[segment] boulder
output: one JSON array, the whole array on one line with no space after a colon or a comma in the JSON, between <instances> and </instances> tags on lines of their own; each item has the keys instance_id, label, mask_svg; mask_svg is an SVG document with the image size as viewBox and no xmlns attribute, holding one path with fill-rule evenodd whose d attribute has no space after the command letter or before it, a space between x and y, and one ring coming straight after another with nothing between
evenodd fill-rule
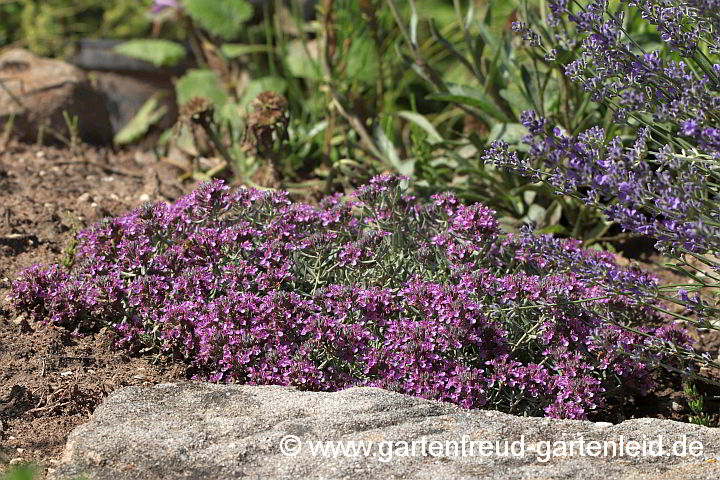
<instances>
[{"instance_id":1,"label":"boulder","mask_svg":"<svg viewBox=\"0 0 720 480\"><path fill-rule=\"evenodd\" d=\"M355 388L333 393L306 392L287 387L222 385L188 382L147 387L128 387L115 391L98 407L89 422L71 432L60 465L48 475L50 479L67 479L79 476L97 480L150 479L384 479L480 478L485 479L634 479L720 479L720 430L658 419L636 419L617 424L521 417L490 411L466 411L455 406L371 388Z\"/></svg>"},{"instance_id":2,"label":"boulder","mask_svg":"<svg viewBox=\"0 0 720 480\"><path fill-rule=\"evenodd\" d=\"M69 130L63 112L78 119L78 135L84 140L90 143L103 144L111 142L113 137L112 128L102 95L95 91L83 71L63 61L43 58L21 49L11 49L0 55L0 129L13 116L13 135L25 141L36 141L39 127L48 127L52 131L46 131L44 138L51 141L59 139L50 132L55 132L69 139Z\"/></svg>"}]
</instances>

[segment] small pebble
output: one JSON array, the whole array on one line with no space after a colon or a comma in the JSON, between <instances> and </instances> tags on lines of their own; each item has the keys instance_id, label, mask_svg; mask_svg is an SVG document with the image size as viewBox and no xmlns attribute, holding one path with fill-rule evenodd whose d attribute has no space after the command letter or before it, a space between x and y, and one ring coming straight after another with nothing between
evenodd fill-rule
<instances>
[{"instance_id":1,"label":"small pebble","mask_svg":"<svg viewBox=\"0 0 720 480\"><path fill-rule=\"evenodd\" d=\"M15 465L19 464L23 462L23 459L18 457L19 458L14 458L10 460L9 465Z\"/></svg>"},{"instance_id":2,"label":"small pebble","mask_svg":"<svg viewBox=\"0 0 720 480\"><path fill-rule=\"evenodd\" d=\"M91 201L91 197L89 193L87 192L86 192L82 194L77 198L77 203L86 203Z\"/></svg>"},{"instance_id":3,"label":"small pebble","mask_svg":"<svg viewBox=\"0 0 720 480\"><path fill-rule=\"evenodd\" d=\"M148 202L150 201L150 197L148 194L144 193L141 196L140 194L139 200L142 202Z\"/></svg>"},{"instance_id":4,"label":"small pebble","mask_svg":"<svg viewBox=\"0 0 720 480\"><path fill-rule=\"evenodd\" d=\"M673 401L671 405L672 410L678 412L683 411L684 409L684 407L680 404L677 402Z\"/></svg>"},{"instance_id":5,"label":"small pebble","mask_svg":"<svg viewBox=\"0 0 720 480\"><path fill-rule=\"evenodd\" d=\"M36 154L36 158L43 158L45 156L45 152L43 151L38 151Z\"/></svg>"},{"instance_id":6,"label":"small pebble","mask_svg":"<svg viewBox=\"0 0 720 480\"><path fill-rule=\"evenodd\" d=\"M110 176L105 176L107 177L103 177L102 180L104 182L112 182L114 181L114 177Z\"/></svg>"}]
</instances>

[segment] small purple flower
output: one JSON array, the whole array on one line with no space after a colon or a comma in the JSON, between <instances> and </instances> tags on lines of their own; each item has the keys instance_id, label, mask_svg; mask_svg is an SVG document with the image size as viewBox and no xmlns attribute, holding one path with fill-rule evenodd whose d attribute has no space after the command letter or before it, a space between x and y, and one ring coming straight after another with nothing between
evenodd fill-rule
<instances>
[{"instance_id":1,"label":"small purple flower","mask_svg":"<svg viewBox=\"0 0 720 480\"><path fill-rule=\"evenodd\" d=\"M160 12L168 8L179 8L180 6L177 0L154 0L151 8L151 12L155 14Z\"/></svg>"},{"instance_id":2,"label":"small purple flower","mask_svg":"<svg viewBox=\"0 0 720 480\"><path fill-rule=\"evenodd\" d=\"M698 123L697 121L693 119L689 119L683 123L683 134L687 136L691 136L694 135L698 127Z\"/></svg>"}]
</instances>

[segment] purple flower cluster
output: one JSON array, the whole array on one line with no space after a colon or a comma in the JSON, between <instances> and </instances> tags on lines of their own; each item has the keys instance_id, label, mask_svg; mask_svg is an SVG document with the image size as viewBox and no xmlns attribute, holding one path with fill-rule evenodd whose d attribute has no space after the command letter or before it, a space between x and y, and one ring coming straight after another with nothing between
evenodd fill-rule
<instances>
[{"instance_id":1,"label":"purple flower cluster","mask_svg":"<svg viewBox=\"0 0 720 480\"><path fill-rule=\"evenodd\" d=\"M14 283L11 298L18 311L82 332L109 325L117 334L117 346L136 350L154 350L191 365L199 377L213 381L290 385L312 390L336 390L358 385L374 386L427 398L445 400L470 408L488 406L507 411L564 418L583 418L604 406L611 393L643 394L651 387L653 370L664 357L656 351L657 342L669 342L688 349L687 337L678 329L655 330L636 325L637 334L622 328L652 314L622 293L645 290L654 281L642 273L617 267L611 255L581 249L579 243L523 233L513 236L502 235L491 210L479 204L466 207L450 194L437 195L425 204L403 193L401 177L379 176L356 192L355 198L328 197L318 208L290 202L286 194L244 189L232 191L218 181L207 183L172 205L161 203L145 206L125 216L104 221L78 234L77 262L69 271L57 266L28 268Z\"/></svg>"},{"instance_id":2,"label":"purple flower cluster","mask_svg":"<svg viewBox=\"0 0 720 480\"><path fill-rule=\"evenodd\" d=\"M524 141L530 146L528 155L521 158L503 142L495 142L485 154L484 159L535 179L545 181L556 188L559 193L575 196L594 206L600 207L610 219L617 222L625 229L655 238L660 248L670 251L679 246L694 252L705 252L719 247L720 229L712 218L720 218L720 208L714 195L709 195L707 181L711 178L700 163L686 161L685 154L674 153L669 144L649 157L650 128L640 129L635 143L627 149L619 136L606 143L604 131L597 126L572 138L557 128L552 129L543 124L541 128L533 128L534 113L526 112L525 123L531 132ZM544 166L543 170L533 170L531 166L537 162Z\"/></svg>"},{"instance_id":3,"label":"purple flower cluster","mask_svg":"<svg viewBox=\"0 0 720 480\"><path fill-rule=\"evenodd\" d=\"M575 60L564 66L566 76L581 85L594 101L607 103L613 108L617 122L649 116L651 122L659 124L668 122L679 127L679 132L692 144L714 153L720 150L720 135L716 127L720 102L717 91L720 80L720 64L714 64L704 53L718 54L720 18L717 14L717 2L702 0L683 2L671 0L622 0L629 8L632 17L635 13L654 27L672 55L664 54L660 51L647 51L639 42L628 34L624 9L610 12L607 0L594 0L586 2L569 2L565 0L551 0L549 25L557 27L549 35L561 39L566 51L573 51L579 46L579 54ZM532 46L541 46L541 37L529 31L527 25L517 25L516 31Z\"/></svg>"},{"instance_id":4,"label":"purple flower cluster","mask_svg":"<svg viewBox=\"0 0 720 480\"><path fill-rule=\"evenodd\" d=\"M611 13L606 0L570 3L565 0L555 0L549 3L553 19L565 18L573 25L576 38L581 40L579 57L565 67L565 75L615 111L615 121L637 128L634 143L620 137L608 138L603 128L595 127L580 133L569 134L531 111L523 112L522 122L530 131L524 142L530 147L526 156L510 152L505 142L494 142L483 159L508 168L520 174L552 185L560 193L573 196L601 209L609 218L628 230L655 238L659 249L672 255L679 255L686 251L698 253L717 252L720 248L720 212L717 162L720 157L720 130L716 127L720 116L720 64L713 64L704 52L713 53L720 42L717 29L718 17L715 2L658 0L624 1L647 22L655 26L672 55L656 51L647 52L624 29L623 9Z\"/></svg>"}]
</instances>

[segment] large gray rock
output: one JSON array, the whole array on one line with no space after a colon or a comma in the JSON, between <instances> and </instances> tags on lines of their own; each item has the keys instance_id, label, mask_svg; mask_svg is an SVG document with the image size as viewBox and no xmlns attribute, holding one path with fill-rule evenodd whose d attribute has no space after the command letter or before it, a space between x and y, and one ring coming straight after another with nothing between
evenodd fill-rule
<instances>
[{"instance_id":1,"label":"large gray rock","mask_svg":"<svg viewBox=\"0 0 720 480\"><path fill-rule=\"evenodd\" d=\"M112 139L112 128L103 97L94 89L83 71L63 61L42 58L22 49L12 49L0 54L0 129L12 118L13 122L13 134L22 140L35 141L40 127L49 128L44 137L49 140L57 139L57 134L69 139L70 133L63 112L78 119L78 134L82 139L92 143L109 143ZM56 132L55 138L52 132Z\"/></svg>"},{"instance_id":2,"label":"large gray rock","mask_svg":"<svg viewBox=\"0 0 720 480\"><path fill-rule=\"evenodd\" d=\"M336 479L451 479L458 478L507 479L654 479L720 479L720 430L656 419L631 420L617 425L518 417L491 411L464 411L454 406L370 388L355 388L335 393L314 393L276 386L248 386L181 383L144 388L130 387L115 391L96 411L91 419L70 434L62 463L50 477L56 479L84 475L92 479L235 479L239 478ZM371 455L312 455L311 448L331 440L347 448L364 443ZM693 454L654 456L660 444L666 453L681 453L681 445L691 446ZM518 456L504 455L506 442L514 448ZM283 455L283 446L297 455ZM466 456L461 455L464 438ZM643 443L649 455L642 455ZM607 448L608 456L598 449ZM606 444L592 444L592 439Z\"/></svg>"}]
</instances>

